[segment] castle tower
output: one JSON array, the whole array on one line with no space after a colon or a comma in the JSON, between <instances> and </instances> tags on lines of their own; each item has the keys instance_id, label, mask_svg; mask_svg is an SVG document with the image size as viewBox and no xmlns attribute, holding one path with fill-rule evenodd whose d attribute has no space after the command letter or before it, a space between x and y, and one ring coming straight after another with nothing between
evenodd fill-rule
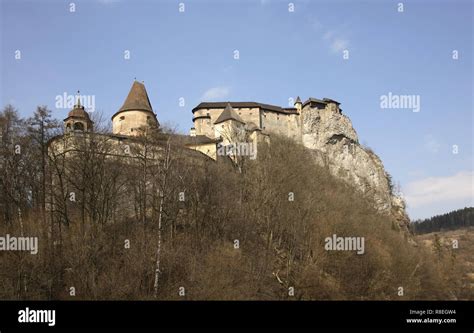
<instances>
[{"instance_id":1,"label":"castle tower","mask_svg":"<svg viewBox=\"0 0 474 333\"><path fill-rule=\"evenodd\" d=\"M302 110L302 102L299 96L297 96L294 106L296 108L297 112L296 126L298 127L296 136L301 140L302 140L303 119Z\"/></svg>"},{"instance_id":2,"label":"castle tower","mask_svg":"<svg viewBox=\"0 0 474 333\"><path fill-rule=\"evenodd\" d=\"M326 102L326 108L332 112L337 113L341 113L340 104L340 103L332 99L327 98L323 98L323 101Z\"/></svg>"},{"instance_id":3,"label":"castle tower","mask_svg":"<svg viewBox=\"0 0 474 333\"><path fill-rule=\"evenodd\" d=\"M215 137L218 138L222 138L224 144L230 143L238 137L239 131L243 129L245 125L245 123L242 119L232 107L228 102L226 107L219 116L214 123Z\"/></svg>"},{"instance_id":4,"label":"castle tower","mask_svg":"<svg viewBox=\"0 0 474 333\"><path fill-rule=\"evenodd\" d=\"M302 104L300 97L298 96L294 104L294 106L297 110L299 114L300 112L301 114Z\"/></svg>"},{"instance_id":5,"label":"castle tower","mask_svg":"<svg viewBox=\"0 0 474 333\"><path fill-rule=\"evenodd\" d=\"M64 119L64 132L78 131L87 132L93 130L93 123L90 118L88 113L85 111L84 106L81 105L80 96L78 90L78 95L76 103L73 108L68 114L67 118Z\"/></svg>"},{"instance_id":6,"label":"castle tower","mask_svg":"<svg viewBox=\"0 0 474 333\"><path fill-rule=\"evenodd\" d=\"M113 133L115 134L131 136L136 136L140 134L143 129L155 128L159 128L159 123L153 110L144 84L135 80L123 105L112 117Z\"/></svg>"}]
</instances>

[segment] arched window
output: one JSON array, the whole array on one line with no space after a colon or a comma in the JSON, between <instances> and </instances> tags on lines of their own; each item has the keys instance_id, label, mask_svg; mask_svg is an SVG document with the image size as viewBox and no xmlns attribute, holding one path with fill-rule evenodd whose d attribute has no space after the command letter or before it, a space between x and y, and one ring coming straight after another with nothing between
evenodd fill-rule
<instances>
[{"instance_id":1,"label":"arched window","mask_svg":"<svg viewBox=\"0 0 474 333\"><path fill-rule=\"evenodd\" d=\"M74 123L74 130L77 130L84 131L84 127L83 123L77 122L78 123Z\"/></svg>"}]
</instances>

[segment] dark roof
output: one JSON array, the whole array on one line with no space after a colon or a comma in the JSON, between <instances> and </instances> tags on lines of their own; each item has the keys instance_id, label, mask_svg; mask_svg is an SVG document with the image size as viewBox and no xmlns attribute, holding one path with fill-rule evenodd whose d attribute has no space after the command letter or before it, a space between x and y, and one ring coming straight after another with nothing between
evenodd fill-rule
<instances>
[{"instance_id":1,"label":"dark roof","mask_svg":"<svg viewBox=\"0 0 474 333\"><path fill-rule=\"evenodd\" d=\"M142 111L150 112L154 115L152 107L144 84L137 81L134 81L129 93L124 103L120 109L111 117L113 118L120 112L137 110Z\"/></svg>"},{"instance_id":2,"label":"dark roof","mask_svg":"<svg viewBox=\"0 0 474 333\"><path fill-rule=\"evenodd\" d=\"M332 99L327 98L319 99L313 98L311 97L303 103L303 106L307 105L309 103L325 104L332 103L336 103L338 106L340 103Z\"/></svg>"},{"instance_id":3,"label":"dark roof","mask_svg":"<svg viewBox=\"0 0 474 333\"><path fill-rule=\"evenodd\" d=\"M296 111L292 112L296 109L286 109L278 106L256 102L202 102L194 108L192 110L193 114L197 109L218 109L225 108L227 105L229 103L235 108L260 108L266 110L282 113L288 114L289 113L296 113Z\"/></svg>"},{"instance_id":4,"label":"dark roof","mask_svg":"<svg viewBox=\"0 0 474 333\"><path fill-rule=\"evenodd\" d=\"M89 121L90 121L90 117L88 113L85 110L83 106L77 107L77 106L69 112L67 117L66 119L70 118L68 117L84 118Z\"/></svg>"},{"instance_id":5,"label":"dark roof","mask_svg":"<svg viewBox=\"0 0 474 333\"><path fill-rule=\"evenodd\" d=\"M223 112L222 112L214 123L215 124L216 124L229 120L234 120L239 122L243 124L245 124L245 123L242 119L235 111L232 107L230 103L228 102Z\"/></svg>"},{"instance_id":6,"label":"dark roof","mask_svg":"<svg viewBox=\"0 0 474 333\"><path fill-rule=\"evenodd\" d=\"M310 97L310 98L303 103L303 106L309 103L317 103L322 104L326 104L328 103L323 100L318 99Z\"/></svg>"},{"instance_id":7,"label":"dark roof","mask_svg":"<svg viewBox=\"0 0 474 333\"><path fill-rule=\"evenodd\" d=\"M336 103L338 106L340 103L332 99L328 98L323 98L323 102L324 101L328 103Z\"/></svg>"},{"instance_id":8,"label":"dark roof","mask_svg":"<svg viewBox=\"0 0 474 333\"><path fill-rule=\"evenodd\" d=\"M92 122L89 115L85 110L84 106L81 105L80 98L78 97L77 101L73 108L68 114L67 118L64 119L64 122L65 121L71 117L76 118L82 118L89 122Z\"/></svg>"},{"instance_id":9,"label":"dark roof","mask_svg":"<svg viewBox=\"0 0 474 333\"><path fill-rule=\"evenodd\" d=\"M298 95L295 103L296 104L297 103L301 103L301 100L299 96Z\"/></svg>"},{"instance_id":10,"label":"dark roof","mask_svg":"<svg viewBox=\"0 0 474 333\"><path fill-rule=\"evenodd\" d=\"M201 115L203 116L199 116L193 117L193 122L198 119L206 118L208 119L212 118L208 115Z\"/></svg>"}]
</instances>

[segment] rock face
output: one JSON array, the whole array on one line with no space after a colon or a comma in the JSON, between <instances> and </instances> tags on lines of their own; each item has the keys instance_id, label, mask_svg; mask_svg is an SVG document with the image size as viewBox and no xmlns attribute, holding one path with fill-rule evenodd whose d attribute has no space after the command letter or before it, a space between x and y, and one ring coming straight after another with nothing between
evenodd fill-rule
<instances>
[{"instance_id":1,"label":"rock face","mask_svg":"<svg viewBox=\"0 0 474 333\"><path fill-rule=\"evenodd\" d=\"M357 134L352 125L350 119L337 110L326 108L319 109L306 106L302 111L302 141L304 146L315 151L316 159L320 165L326 166L333 175L347 182L355 185L363 193L374 200L377 210L390 214L396 218L400 227L405 229L409 221L408 217L405 212L405 204L402 198L393 193L390 177L386 172L380 159L373 151L360 145Z\"/></svg>"}]
</instances>

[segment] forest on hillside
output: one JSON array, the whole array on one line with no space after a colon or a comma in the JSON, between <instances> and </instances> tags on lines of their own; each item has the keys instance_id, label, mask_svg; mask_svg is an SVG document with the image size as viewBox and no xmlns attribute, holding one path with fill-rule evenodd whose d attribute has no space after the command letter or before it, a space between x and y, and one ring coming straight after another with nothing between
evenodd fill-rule
<instances>
[{"instance_id":1,"label":"forest on hillside","mask_svg":"<svg viewBox=\"0 0 474 333\"><path fill-rule=\"evenodd\" d=\"M445 214L439 215L429 218L422 220L418 220L411 223L410 228L413 232L417 234L421 234L439 231L443 231L452 230L474 226L474 207L467 207L462 209L456 210Z\"/></svg>"},{"instance_id":2,"label":"forest on hillside","mask_svg":"<svg viewBox=\"0 0 474 333\"><path fill-rule=\"evenodd\" d=\"M438 257L410 241L410 235L400 229L392 218L375 210L372 203L353 188L331 176L328 170L317 165L310 150L288 139L272 136L271 143L260 146L256 160L241 158L235 164L213 160L183 147L182 136L164 131L153 132L138 138L138 147L129 158L111 158L112 143L107 135L64 135L57 138L59 143L74 137L78 147L70 156L48 152L48 142L61 132L59 124L43 106L31 118L23 119L11 105L0 111L0 167L2 176L0 184L0 236L36 236L39 240L38 254L18 251L0 251L0 299L57 300L149 299L170 300L348 300L463 299L471 297L459 279L459 267L452 251ZM324 241L333 235L365 238L365 251L362 255L352 251L328 251Z\"/></svg>"}]
</instances>

